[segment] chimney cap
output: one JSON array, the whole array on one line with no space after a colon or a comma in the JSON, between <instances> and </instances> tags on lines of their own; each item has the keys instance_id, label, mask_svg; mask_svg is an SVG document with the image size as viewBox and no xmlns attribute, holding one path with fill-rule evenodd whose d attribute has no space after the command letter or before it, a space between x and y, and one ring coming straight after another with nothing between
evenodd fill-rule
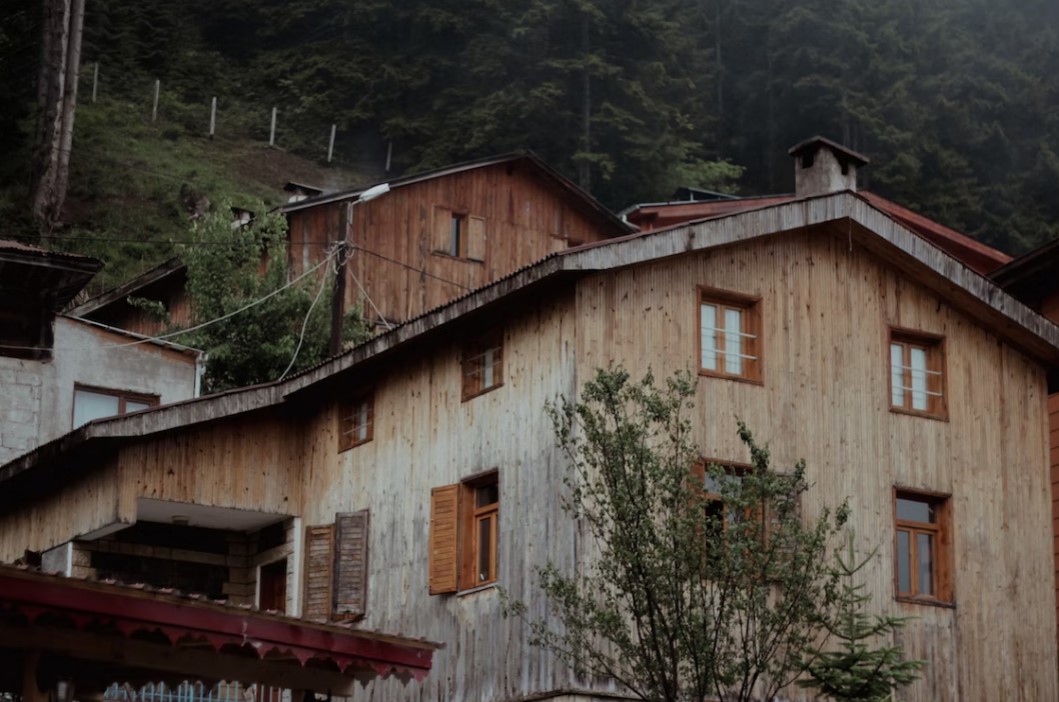
<instances>
[{"instance_id":1,"label":"chimney cap","mask_svg":"<svg viewBox=\"0 0 1059 702\"><path fill-rule=\"evenodd\" d=\"M833 151L836 157L844 166L850 163L858 167L866 165L871 161L868 157L820 135L816 135L804 141L789 149L789 155L796 157L807 156L812 156L819 150L826 147Z\"/></svg>"}]
</instances>

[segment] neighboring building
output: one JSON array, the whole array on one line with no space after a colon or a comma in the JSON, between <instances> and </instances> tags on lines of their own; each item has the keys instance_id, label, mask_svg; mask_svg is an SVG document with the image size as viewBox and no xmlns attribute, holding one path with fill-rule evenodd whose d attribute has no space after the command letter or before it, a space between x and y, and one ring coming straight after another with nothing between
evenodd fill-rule
<instances>
[{"instance_id":1,"label":"neighboring building","mask_svg":"<svg viewBox=\"0 0 1059 702\"><path fill-rule=\"evenodd\" d=\"M44 562L77 576L131 578L275 608L310 619L357 622L358 628L413 632L447 643L423 685L404 689L382 680L368 685L372 698L424 702L506 702L552 698L564 702L621 695L609 682L581 678L530 643L531 632L520 619L502 617L501 587L537 616L549 611L534 585L536 568L550 561L563 570L583 565L587 533L559 507L567 466L543 407L560 394L573 399L597 368L620 362L635 376L698 370L692 437L705 457L724 463L747 460L733 423L738 413L769 446L779 466L805 458L811 485L802 506L808 516L848 498L857 539L877 554L863 574L875 611L911 617L898 637L908 656L928 661L922 679L901 696L910 702L1057 700L1055 594L1052 579L1045 375L1059 365L1059 328L865 198L839 168L841 147L814 142L811 163L799 155L800 190L794 199L664 230L558 251L290 379L87 425L0 468L0 562L41 551ZM789 689L789 699L809 699L808 691Z\"/></svg>"},{"instance_id":2,"label":"neighboring building","mask_svg":"<svg viewBox=\"0 0 1059 702\"><path fill-rule=\"evenodd\" d=\"M643 232L666 228L692 221L721 216L793 201L799 196L793 194L739 197L693 188L678 188L673 201L632 205L619 213L622 218ZM1011 257L976 240L873 193L860 191L860 196L900 224L980 273L985 275L1011 261ZM856 167L868 164L867 158L819 136L790 149L791 155L809 162L819 153L827 154L833 150L841 156L834 161L838 176L833 183L825 184L836 189L857 190L855 175L849 179L848 173L856 173Z\"/></svg>"},{"instance_id":3,"label":"neighboring building","mask_svg":"<svg viewBox=\"0 0 1059 702\"><path fill-rule=\"evenodd\" d=\"M281 208L289 222L288 265L291 278L322 261L344 237L351 245L344 284L346 309L362 303L365 316L383 327L405 321L552 253L566 248L627 234L632 230L581 189L528 152L488 158L391 180L388 193L370 201L358 202L368 186L327 194L289 182L288 190L302 194ZM163 323L127 301L131 295L161 302L175 322L186 322L190 313L186 291L186 267L175 259L72 309L71 314L144 334L158 333Z\"/></svg>"},{"instance_id":4,"label":"neighboring building","mask_svg":"<svg viewBox=\"0 0 1059 702\"><path fill-rule=\"evenodd\" d=\"M1052 321L1059 323L1059 239L1017 258L991 273L990 278L1002 288ZM1051 493L1054 520L1053 532L1054 536L1055 578L1058 600L1059 596L1059 370L1053 369L1049 376L1049 388L1048 409L1050 432ZM1057 618L1059 618L1059 605L1057 605Z\"/></svg>"},{"instance_id":5,"label":"neighboring building","mask_svg":"<svg viewBox=\"0 0 1059 702\"><path fill-rule=\"evenodd\" d=\"M11 241L0 241L0 412L0 462L6 462L93 419L141 410L160 404L196 397L200 354L197 350L164 342L141 343L140 338L122 331L66 316L58 313L103 265L99 261L86 257L49 251Z\"/></svg>"}]
</instances>

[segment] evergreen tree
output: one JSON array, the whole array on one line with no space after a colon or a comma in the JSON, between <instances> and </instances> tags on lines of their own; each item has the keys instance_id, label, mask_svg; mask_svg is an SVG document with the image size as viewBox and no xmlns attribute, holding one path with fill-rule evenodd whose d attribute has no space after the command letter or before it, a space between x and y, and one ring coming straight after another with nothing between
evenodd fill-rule
<instances>
[{"instance_id":1,"label":"evergreen tree","mask_svg":"<svg viewBox=\"0 0 1059 702\"><path fill-rule=\"evenodd\" d=\"M837 594L835 617L825 625L831 637L839 643L839 650L815 650L806 663L806 678L798 681L799 686L815 690L826 697L842 702L885 702L891 699L893 692L915 681L926 661L903 659L901 647L895 645L874 647L881 638L889 636L903 627L908 618L889 616L870 616L864 611L871 599L864 583L856 583L856 576L871 560L874 553L857 562L851 533L846 556L836 552L836 567L844 580Z\"/></svg>"}]
</instances>

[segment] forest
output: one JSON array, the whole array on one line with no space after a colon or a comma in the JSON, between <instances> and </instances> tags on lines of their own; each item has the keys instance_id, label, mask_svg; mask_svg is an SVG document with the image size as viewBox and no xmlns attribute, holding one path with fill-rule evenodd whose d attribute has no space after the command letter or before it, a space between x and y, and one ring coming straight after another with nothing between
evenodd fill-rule
<instances>
[{"instance_id":1,"label":"forest","mask_svg":"<svg viewBox=\"0 0 1059 702\"><path fill-rule=\"evenodd\" d=\"M871 157L861 185L1010 253L1021 253L1058 236L1059 215L1059 4L1051 0L528 0L144 0L86 0L82 65L100 64L105 94L148 103L153 80L160 80L190 115L216 95L249 138L268 141L268 111L278 106L284 148L321 159L320 142L333 122L347 145L338 161L378 171L391 147L394 172L410 172L513 149L532 149L612 208L666 199L682 184L746 195L792 191L787 148L813 134L826 135ZM41 10L29 7L0 15L0 159L0 180L23 182L34 113Z\"/></svg>"}]
</instances>

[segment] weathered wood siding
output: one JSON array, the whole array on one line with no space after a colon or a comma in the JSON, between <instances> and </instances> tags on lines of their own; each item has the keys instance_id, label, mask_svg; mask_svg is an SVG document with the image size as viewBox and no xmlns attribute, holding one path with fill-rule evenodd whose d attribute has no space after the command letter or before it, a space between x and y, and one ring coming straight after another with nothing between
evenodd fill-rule
<instances>
[{"instance_id":1,"label":"weathered wood siding","mask_svg":"<svg viewBox=\"0 0 1059 702\"><path fill-rule=\"evenodd\" d=\"M1050 455L1053 525L1053 555L1055 563L1055 576L1057 605L1056 612L1057 622L1059 622L1059 392L1049 396L1048 404L1050 439L1049 445ZM1059 322L1059 289L1053 294L1047 296L1041 303L1039 311L1045 316L1054 321Z\"/></svg>"},{"instance_id":2,"label":"weathered wood siding","mask_svg":"<svg viewBox=\"0 0 1059 702\"><path fill-rule=\"evenodd\" d=\"M108 458L99 458L100 466L65 489L19 511L0 516L0 562L8 563L22 556L25 549L42 551L116 523L132 524L136 519L136 499L147 498L293 516L303 499L300 465L301 430L298 424L258 413L150 438L122 448Z\"/></svg>"},{"instance_id":3,"label":"weathered wood siding","mask_svg":"<svg viewBox=\"0 0 1059 702\"><path fill-rule=\"evenodd\" d=\"M681 369L696 369L696 284L762 297L764 385L705 377L698 384L696 435L705 456L738 461L748 457L736 434L735 417L743 418L761 441L770 441L774 460L781 466L805 457L814 488L804 500L808 514L848 498L861 550L879 549L874 568L865 573L877 610L917 617L900 636L909 655L929 661L923 680L901 698L912 701L1056 699L1056 625L1051 613L1054 607L1045 379L1042 369L908 278L868 257L854 239L817 231L786 233L755 242L597 275L582 282L578 295L578 377L582 380L610 360L622 362L637 376L651 368L660 377ZM952 494L956 608L897 603L894 599L892 489L898 485ZM946 336L949 421L896 414L889 410L887 338L888 324Z\"/></svg>"},{"instance_id":4,"label":"weathered wood siding","mask_svg":"<svg viewBox=\"0 0 1059 702\"><path fill-rule=\"evenodd\" d=\"M527 632L518 619L501 617L499 590L491 587L469 594L428 595L428 533L432 488L447 485L489 469L499 468L500 516L498 583L515 598L530 597L535 568L550 560L569 566L575 551L574 523L562 516L557 497L562 485L561 466L544 408L546 401L575 390L573 374L575 338L572 294L543 302L539 309L513 313L504 333L504 375L502 387L461 403L459 344L454 341L438 343L430 354L398 360L393 370L350 379L349 388L334 387L335 396L375 382L374 440L339 454L336 405L312 420L304 453L306 502L302 522L308 526L334 522L336 512L371 509L369 594L363 627L409 633L447 643L435 656L434 670L421 685L404 687L395 682L374 682L364 694L374 699L458 700L497 700L523 698L535 692L570 687L569 675L550 658L527 646ZM529 598L533 615L544 613L542 602Z\"/></svg>"},{"instance_id":5,"label":"weathered wood siding","mask_svg":"<svg viewBox=\"0 0 1059 702\"><path fill-rule=\"evenodd\" d=\"M398 187L380 198L355 206L350 240L367 251L357 251L349 262L350 274L358 279L388 321L407 320L551 253L575 244L594 242L603 238L598 221L588 217L526 166L498 164ZM338 241L344 201L290 212L289 257L292 274L296 275L323 258L334 241ZM484 262L435 253L434 218L437 207L484 219L486 243ZM361 301L362 293L352 278L347 283L347 303L353 306ZM373 308L365 302L366 315L378 317Z\"/></svg>"}]
</instances>

